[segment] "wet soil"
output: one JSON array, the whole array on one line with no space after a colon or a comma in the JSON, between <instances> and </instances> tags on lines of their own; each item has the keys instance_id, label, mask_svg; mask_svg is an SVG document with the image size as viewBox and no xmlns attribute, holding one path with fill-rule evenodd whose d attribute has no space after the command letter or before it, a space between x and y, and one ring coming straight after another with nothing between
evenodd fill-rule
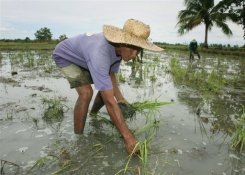
<instances>
[{"instance_id":1,"label":"wet soil","mask_svg":"<svg viewBox=\"0 0 245 175\"><path fill-rule=\"evenodd\" d=\"M230 149L231 136L234 131L234 122L242 113L242 107L245 103L245 59L226 56L219 57L211 55L202 55L201 61L195 60L191 63L188 59L188 53L171 51L160 54L146 52L143 59L143 63L122 63L120 74L120 87L127 100L132 103L140 101L151 100L174 102L173 104L163 106L156 111L153 111L154 117L159 123L157 129L148 145L148 159L142 174L193 175L245 175L245 153L239 153ZM51 51L13 51L0 53L0 145L1 173L10 174L103 174L122 174L128 159L122 139L114 127L100 119L95 120L91 117L87 118L84 135L75 135L73 131L73 109L77 96L75 90L71 90L68 83L54 64L51 58ZM226 82L222 86L218 92L198 88L198 83L178 82L171 73L169 64L172 58L176 58L182 67L189 67L193 73L202 70L210 72L214 69L218 70L220 76L225 77ZM59 98L62 102L64 109L64 115L60 121L48 122L43 119L45 111L44 98L49 99ZM126 121L134 132L144 127L147 122L146 113L136 113L135 119ZM126 174L140 174L143 165L137 157L133 157L129 165L129 169ZM139 141L149 137L150 130L135 135ZM100 115L104 118L110 120L105 108L101 109Z\"/></svg>"}]
</instances>

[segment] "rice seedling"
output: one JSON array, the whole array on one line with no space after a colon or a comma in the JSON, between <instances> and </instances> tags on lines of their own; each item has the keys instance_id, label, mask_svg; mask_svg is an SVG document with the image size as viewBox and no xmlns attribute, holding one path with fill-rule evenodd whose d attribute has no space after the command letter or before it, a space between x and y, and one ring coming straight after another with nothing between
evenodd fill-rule
<instances>
[{"instance_id":1,"label":"rice seedling","mask_svg":"<svg viewBox=\"0 0 245 175\"><path fill-rule=\"evenodd\" d=\"M45 96L42 100L42 101L44 108L44 113L42 118L47 122L52 122L61 121L63 119L64 115L64 109L65 105L62 102L60 98L57 98L49 99L46 97Z\"/></svg>"},{"instance_id":2,"label":"rice seedling","mask_svg":"<svg viewBox=\"0 0 245 175\"><path fill-rule=\"evenodd\" d=\"M203 92L210 93L219 93L228 81L223 75L219 73L220 66L217 64L210 73L207 70L203 69L200 70L192 68L192 66L185 67L181 66L180 62L176 58L172 58L170 62L170 65L171 73L173 76L174 82L179 85L186 85Z\"/></svg>"},{"instance_id":3,"label":"rice seedling","mask_svg":"<svg viewBox=\"0 0 245 175\"><path fill-rule=\"evenodd\" d=\"M169 104L172 104L172 102L157 101L158 100L153 101L145 100L147 101L139 102L135 102L131 104L134 110L140 112L142 112L144 110L156 110L160 108L161 106Z\"/></svg>"},{"instance_id":4,"label":"rice seedling","mask_svg":"<svg viewBox=\"0 0 245 175\"><path fill-rule=\"evenodd\" d=\"M133 155L137 155L140 161L140 165L137 170L138 170L137 174L141 174L145 175L149 174L148 165L149 145L152 139L156 134L156 132L160 122L156 119L156 110L160 108L162 105L171 104L171 102L153 101L145 101L143 102L136 102L132 104L131 105L131 109L132 107L135 112L137 111L142 113L145 112L144 114L146 119L146 121L145 125L140 127L140 128L133 133L136 135L145 134L145 137L143 141L139 141L135 146L132 153L129 156L124 168L116 173L117 174L129 172L134 172L135 168L130 167L130 165L129 165L133 158Z\"/></svg>"},{"instance_id":5,"label":"rice seedling","mask_svg":"<svg viewBox=\"0 0 245 175\"><path fill-rule=\"evenodd\" d=\"M245 146L245 108L243 105L243 112L241 118L239 118L237 123L236 125L236 129L231 141L231 148L235 150L239 150L237 151L242 152L244 150Z\"/></svg>"},{"instance_id":6,"label":"rice seedling","mask_svg":"<svg viewBox=\"0 0 245 175\"><path fill-rule=\"evenodd\" d=\"M126 80L122 73L121 72L117 74L117 78L120 83L125 83L126 81Z\"/></svg>"},{"instance_id":7,"label":"rice seedling","mask_svg":"<svg viewBox=\"0 0 245 175\"><path fill-rule=\"evenodd\" d=\"M37 168L41 168L41 167L45 166L45 165L49 160L53 160L54 156L47 155L47 156L42 157L37 160L36 161L32 167L27 171L27 174L31 173L31 171Z\"/></svg>"},{"instance_id":8,"label":"rice seedling","mask_svg":"<svg viewBox=\"0 0 245 175\"><path fill-rule=\"evenodd\" d=\"M141 102L136 102L129 104L119 103L119 106L122 112L124 117L127 119L133 119L134 116L135 118L136 112L140 112L141 113L145 111L145 110L152 111L158 110L161 106L169 104L172 104L172 102L157 101L158 100L153 101L148 100Z\"/></svg>"},{"instance_id":9,"label":"rice seedling","mask_svg":"<svg viewBox=\"0 0 245 175\"><path fill-rule=\"evenodd\" d=\"M129 166L131 165L129 165L132 160L134 155L137 155L140 161L140 167L137 168L138 173L136 174L140 174L145 175L149 174L148 171L147 167L148 159L148 142L147 140L143 140L145 141L138 142L135 146L132 152L129 156L124 168L118 171L115 175L117 175L121 173L125 174L126 172L130 172L130 171L134 172L135 170L136 169Z\"/></svg>"}]
</instances>

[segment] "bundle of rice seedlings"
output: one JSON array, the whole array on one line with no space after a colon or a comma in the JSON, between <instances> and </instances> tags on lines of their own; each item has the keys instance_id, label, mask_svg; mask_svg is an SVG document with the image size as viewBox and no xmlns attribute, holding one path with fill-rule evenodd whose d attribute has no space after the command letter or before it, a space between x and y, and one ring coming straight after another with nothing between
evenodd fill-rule
<instances>
[{"instance_id":1,"label":"bundle of rice seedlings","mask_svg":"<svg viewBox=\"0 0 245 175\"><path fill-rule=\"evenodd\" d=\"M147 101L140 102L136 102L131 104L134 110L140 112L144 110L156 110L160 108L160 107L164 105L171 104L172 102L156 101L151 101L145 100Z\"/></svg>"},{"instance_id":2,"label":"bundle of rice seedlings","mask_svg":"<svg viewBox=\"0 0 245 175\"><path fill-rule=\"evenodd\" d=\"M61 121L63 119L64 115L64 106L61 100L62 99L56 98L51 99L45 98L43 98L42 101L44 108L43 120L47 122L52 122Z\"/></svg>"},{"instance_id":3,"label":"bundle of rice seedlings","mask_svg":"<svg viewBox=\"0 0 245 175\"><path fill-rule=\"evenodd\" d=\"M156 101L157 100L153 101L145 100L147 101L139 102L135 102L131 104L119 103L119 106L123 114L126 119L132 119L136 114L136 112L143 112L145 110L154 110L152 111L159 109L161 106L169 104L172 104L172 102Z\"/></svg>"},{"instance_id":4,"label":"bundle of rice seedlings","mask_svg":"<svg viewBox=\"0 0 245 175\"><path fill-rule=\"evenodd\" d=\"M236 125L236 129L231 142L231 148L240 151L238 152L242 152L244 150L245 146L245 107L243 107L243 113L240 119L239 119L237 124Z\"/></svg>"}]
</instances>

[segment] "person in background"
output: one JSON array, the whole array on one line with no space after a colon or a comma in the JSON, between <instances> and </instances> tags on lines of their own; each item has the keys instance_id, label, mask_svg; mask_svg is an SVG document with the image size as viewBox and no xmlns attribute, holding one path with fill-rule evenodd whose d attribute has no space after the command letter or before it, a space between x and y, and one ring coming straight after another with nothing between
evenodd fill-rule
<instances>
[{"instance_id":1,"label":"person in background","mask_svg":"<svg viewBox=\"0 0 245 175\"><path fill-rule=\"evenodd\" d=\"M137 142L135 137L128 127L118 103L122 103L129 104L119 89L117 80L115 74L119 71L119 67L122 60L127 62L128 61L136 58L139 53L144 49L155 51L162 51L163 49L155 45L147 40L150 34L150 26L138 20L132 19L128 19L125 23L122 29L111 25L103 25L103 32L94 34L81 34L67 39L59 43L55 48L53 52L53 59L70 84L70 88L75 88L77 92L78 96L74 109L74 130L75 134L82 134L84 130L86 119L93 94L93 89L91 84L94 84L95 89L98 90L90 113L94 115L105 105L109 115L113 123L123 138L127 152L131 154Z\"/></svg>"},{"instance_id":2,"label":"person in background","mask_svg":"<svg viewBox=\"0 0 245 175\"><path fill-rule=\"evenodd\" d=\"M198 51L198 44L196 40L194 38L190 43L189 45L190 57L189 56L190 60L194 60L194 54L197 54L198 58L199 59L200 59L200 55Z\"/></svg>"}]
</instances>

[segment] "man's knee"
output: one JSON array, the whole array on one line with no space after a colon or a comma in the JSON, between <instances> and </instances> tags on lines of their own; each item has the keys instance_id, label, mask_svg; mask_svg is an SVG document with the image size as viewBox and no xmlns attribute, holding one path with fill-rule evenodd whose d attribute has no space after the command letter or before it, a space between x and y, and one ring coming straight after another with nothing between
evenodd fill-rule
<instances>
[{"instance_id":1,"label":"man's knee","mask_svg":"<svg viewBox=\"0 0 245 175\"><path fill-rule=\"evenodd\" d=\"M87 85L80 87L76 88L77 91L80 99L83 100L87 100L85 101L90 100L91 100L91 99L93 95L93 90L91 86L92 85Z\"/></svg>"}]
</instances>

